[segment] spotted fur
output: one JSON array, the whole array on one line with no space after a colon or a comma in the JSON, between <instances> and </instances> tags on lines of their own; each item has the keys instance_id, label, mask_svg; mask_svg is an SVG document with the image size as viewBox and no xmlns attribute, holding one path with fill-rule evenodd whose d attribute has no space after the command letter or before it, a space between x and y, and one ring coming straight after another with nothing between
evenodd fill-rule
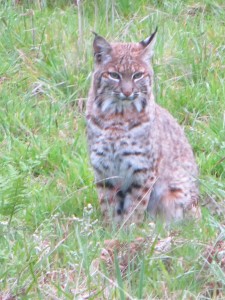
<instances>
[{"instance_id":1,"label":"spotted fur","mask_svg":"<svg viewBox=\"0 0 225 300\"><path fill-rule=\"evenodd\" d=\"M93 44L95 60L95 66L86 110L88 140L91 164L93 166L99 199L104 221L110 223L128 224L133 222L138 223L142 222L146 210L153 216L161 215L167 222L183 219L188 214L199 218L200 212L198 205L198 187L197 183L198 171L191 147L188 142L182 129L171 115L164 109L155 103L153 92L153 71L150 61L153 53L156 31L150 37L139 43L109 43L103 38L96 34Z\"/></svg>"}]
</instances>

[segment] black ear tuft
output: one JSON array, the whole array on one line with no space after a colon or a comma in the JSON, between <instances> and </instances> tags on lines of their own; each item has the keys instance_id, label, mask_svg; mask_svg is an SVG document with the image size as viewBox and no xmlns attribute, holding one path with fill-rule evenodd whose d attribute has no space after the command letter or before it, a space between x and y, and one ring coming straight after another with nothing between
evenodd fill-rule
<instances>
[{"instance_id":1,"label":"black ear tuft","mask_svg":"<svg viewBox=\"0 0 225 300\"><path fill-rule=\"evenodd\" d=\"M154 53L154 47L156 40L156 35L158 28L157 26L155 30L149 37L142 41L140 43L143 49L142 56L143 60L147 62L151 59Z\"/></svg>"},{"instance_id":2,"label":"black ear tuft","mask_svg":"<svg viewBox=\"0 0 225 300\"><path fill-rule=\"evenodd\" d=\"M156 27L155 31L150 35L152 36L150 36L144 40L143 40L139 43L144 47L148 46L154 39L156 34L158 30L158 27Z\"/></svg>"},{"instance_id":3,"label":"black ear tuft","mask_svg":"<svg viewBox=\"0 0 225 300\"><path fill-rule=\"evenodd\" d=\"M94 37L99 36L96 32L92 31L91 32L96 36Z\"/></svg>"}]
</instances>

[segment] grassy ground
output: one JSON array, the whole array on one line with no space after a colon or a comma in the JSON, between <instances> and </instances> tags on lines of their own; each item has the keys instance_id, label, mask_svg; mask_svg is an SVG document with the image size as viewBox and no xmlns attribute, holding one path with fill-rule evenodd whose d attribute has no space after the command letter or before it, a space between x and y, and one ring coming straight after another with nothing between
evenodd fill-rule
<instances>
[{"instance_id":1,"label":"grassy ground","mask_svg":"<svg viewBox=\"0 0 225 300\"><path fill-rule=\"evenodd\" d=\"M8 1L1 0L0 5L0 144L0 299L200 299L225 299L225 208L224 204L225 194L225 54L224 38L225 22L225 1L168 1L91 0L81 1L79 8L71 1L56 0ZM168 108L184 127L195 152L201 175L201 199L203 219L198 223L186 223L166 229L159 222L155 224L147 222L140 228L133 226L128 232L103 229L86 146L84 108L89 86L92 67L92 29L110 40L139 41L147 37L157 26L159 27L154 63L156 76L155 87L157 102ZM118 255L114 255L114 248L104 240L119 240L122 245L117 249ZM137 238L142 238L141 249L130 243ZM122 260L127 260L125 269L121 268Z\"/></svg>"}]
</instances>

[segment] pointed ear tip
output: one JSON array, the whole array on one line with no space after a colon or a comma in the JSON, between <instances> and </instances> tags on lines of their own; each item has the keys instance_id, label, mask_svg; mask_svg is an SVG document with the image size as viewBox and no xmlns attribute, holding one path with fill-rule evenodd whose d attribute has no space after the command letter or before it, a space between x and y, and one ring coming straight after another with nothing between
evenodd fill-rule
<instances>
[{"instance_id":1,"label":"pointed ear tip","mask_svg":"<svg viewBox=\"0 0 225 300\"><path fill-rule=\"evenodd\" d=\"M158 31L158 26L156 26L155 31L151 34L153 35L150 35L154 37Z\"/></svg>"},{"instance_id":2,"label":"pointed ear tip","mask_svg":"<svg viewBox=\"0 0 225 300\"><path fill-rule=\"evenodd\" d=\"M105 38L104 38L97 33L93 31L91 31L94 35L94 42L101 41L106 41Z\"/></svg>"},{"instance_id":3,"label":"pointed ear tip","mask_svg":"<svg viewBox=\"0 0 225 300\"><path fill-rule=\"evenodd\" d=\"M99 36L96 32L92 31L91 32L94 36L94 38L100 37Z\"/></svg>"},{"instance_id":4,"label":"pointed ear tip","mask_svg":"<svg viewBox=\"0 0 225 300\"><path fill-rule=\"evenodd\" d=\"M154 32L147 38L146 39L141 41L140 44L144 47L145 47L150 44L154 39L155 42L155 37L158 30L158 26L156 26L156 28Z\"/></svg>"}]
</instances>

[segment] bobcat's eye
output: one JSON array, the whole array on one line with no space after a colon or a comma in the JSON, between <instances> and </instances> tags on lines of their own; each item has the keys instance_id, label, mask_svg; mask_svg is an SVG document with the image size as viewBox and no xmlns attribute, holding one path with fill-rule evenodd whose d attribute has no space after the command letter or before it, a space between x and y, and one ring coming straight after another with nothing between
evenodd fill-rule
<instances>
[{"instance_id":1,"label":"bobcat's eye","mask_svg":"<svg viewBox=\"0 0 225 300\"><path fill-rule=\"evenodd\" d=\"M114 80L118 80L116 81L120 80L120 74L119 74L115 72L109 72L108 75L109 73L109 78Z\"/></svg>"},{"instance_id":2,"label":"bobcat's eye","mask_svg":"<svg viewBox=\"0 0 225 300\"><path fill-rule=\"evenodd\" d=\"M132 75L134 76L132 76L134 80L137 80L142 78L144 74L145 73L139 72L136 73Z\"/></svg>"}]
</instances>

